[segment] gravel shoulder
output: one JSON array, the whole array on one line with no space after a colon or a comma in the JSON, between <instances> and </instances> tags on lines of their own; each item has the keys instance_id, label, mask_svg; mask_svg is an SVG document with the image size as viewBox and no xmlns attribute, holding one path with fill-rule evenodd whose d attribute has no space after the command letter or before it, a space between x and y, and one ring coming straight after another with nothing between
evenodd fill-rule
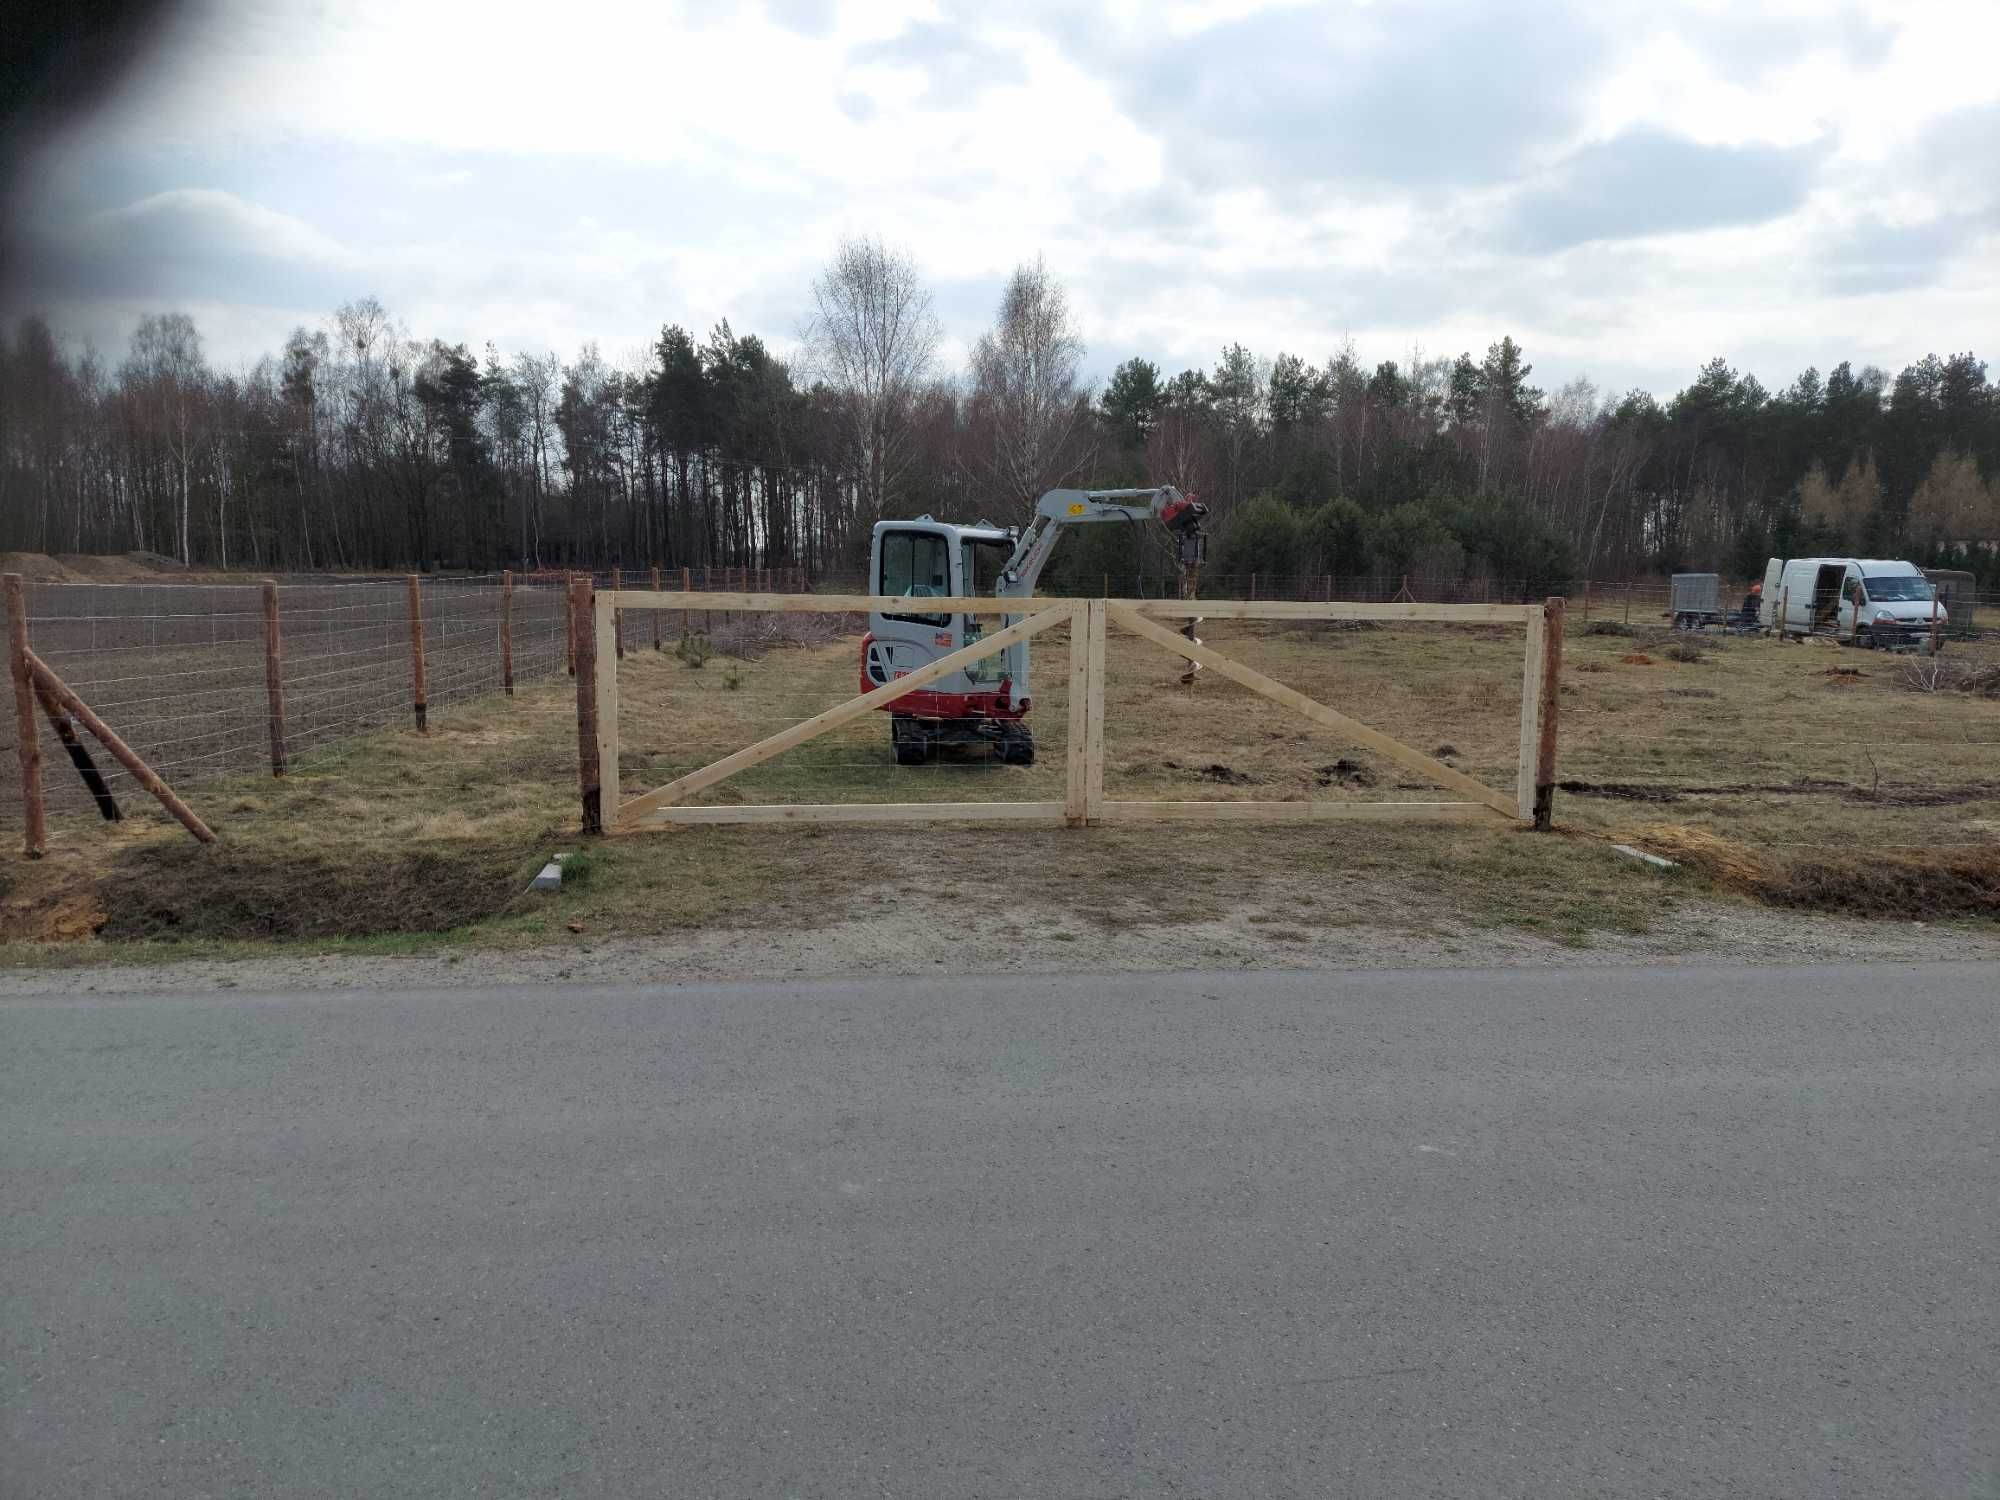
<instances>
[{"instance_id":1,"label":"gravel shoulder","mask_svg":"<svg viewBox=\"0 0 2000 1500\"><path fill-rule=\"evenodd\" d=\"M1206 920L1096 922L1085 917L1053 916L1046 906L983 909L972 922L961 904L925 899L902 887L861 905L873 914L806 928L716 928L644 938L574 934L564 943L507 948L454 945L396 956L292 950L267 956L124 964L99 960L80 967L26 966L0 972L0 995L234 989L380 989L508 983L672 983L741 980L941 975L1334 969L1652 966L1733 963L2000 961L2000 927L1990 924L1861 921L1696 899L1662 913L1643 935L1596 933L1586 945L1568 944L1513 930L1437 924L1418 932L1374 925L1283 926L1250 909Z\"/></svg>"}]
</instances>

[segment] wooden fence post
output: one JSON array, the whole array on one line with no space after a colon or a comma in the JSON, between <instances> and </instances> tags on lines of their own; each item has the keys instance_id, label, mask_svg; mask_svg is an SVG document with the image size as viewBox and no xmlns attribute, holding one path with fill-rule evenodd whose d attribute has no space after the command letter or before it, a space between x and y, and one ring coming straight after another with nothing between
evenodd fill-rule
<instances>
[{"instance_id":1,"label":"wooden fence post","mask_svg":"<svg viewBox=\"0 0 2000 1500\"><path fill-rule=\"evenodd\" d=\"M1104 815L1104 743L1103 700L1107 612L1104 600L1086 604L1087 624L1087 731L1085 777L1085 810L1087 822L1100 822Z\"/></svg>"},{"instance_id":2,"label":"wooden fence post","mask_svg":"<svg viewBox=\"0 0 2000 1500\"><path fill-rule=\"evenodd\" d=\"M1781 644L1788 639L1787 628L1789 619L1788 606L1789 590L1787 585L1781 588L1779 611L1777 619L1777 639Z\"/></svg>"},{"instance_id":3,"label":"wooden fence post","mask_svg":"<svg viewBox=\"0 0 2000 1500\"><path fill-rule=\"evenodd\" d=\"M582 808L582 832L594 835L603 833L602 783L600 766L596 658L596 643L591 625L592 591L589 581L573 576L569 579L566 606L571 636L576 642L575 671L577 702L578 765Z\"/></svg>"},{"instance_id":4,"label":"wooden fence post","mask_svg":"<svg viewBox=\"0 0 2000 1500\"><path fill-rule=\"evenodd\" d=\"M680 570L681 591L685 594L691 591L691 571L689 567L683 566ZM685 607L681 612L681 627L683 638L691 635L691 614Z\"/></svg>"},{"instance_id":5,"label":"wooden fence post","mask_svg":"<svg viewBox=\"0 0 2000 1500\"><path fill-rule=\"evenodd\" d=\"M567 673L573 677L577 675L577 631L574 613L569 607L569 600L573 592L576 576L574 570L565 569L563 573L564 611Z\"/></svg>"},{"instance_id":6,"label":"wooden fence post","mask_svg":"<svg viewBox=\"0 0 2000 1500\"><path fill-rule=\"evenodd\" d=\"M34 687L28 664L27 620L21 575L9 572L4 579L5 601L9 638L8 657L16 707L17 729L17 756L19 761L24 822L24 855L36 860L46 855L46 837L39 736L35 715Z\"/></svg>"},{"instance_id":7,"label":"wooden fence post","mask_svg":"<svg viewBox=\"0 0 2000 1500\"><path fill-rule=\"evenodd\" d=\"M1632 593L1633 586L1629 579L1625 589L1624 612L1623 624L1630 625Z\"/></svg>"},{"instance_id":8,"label":"wooden fence post","mask_svg":"<svg viewBox=\"0 0 2000 1500\"><path fill-rule=\"evenodd\" d=\"M615 831L621 799L620 761L620 724L617 656L594 647L595 705L598 751L600 825L605 833ZM593 642L601 641L605 632L615 630L613 598L600 595L593 599L589 633Z\"/></svg>"},{"instance_id":9,"label":"wooden fence post","mask_svg":"<svg viewBox=\"0 0 2000 1500\"><path fill-rule=\"evenodd\" d=\"M702 570L702 580L703 592L711 591L711 565L704 563ZM703 633L712 636L714 624L712 611L705 609Z\"/></svg>"},{"instance_id":10,"label":"wooden fence post","mask_svg":"<svg viewBox=\"0 0 2000 1500\"><path fill-rule=\"evenodd\" d=\"M657 652L662 651L661 611L656 607L651 610L652 642L653 649ZM653 565L650 572L651 588L656 593L661 592L661 571L658 565Z\"/></svg>"},{"instance_id":11,"label":"wooden fence post","mask_svg":"<svg viewBox=\"0 0 2000 1500\"><path fill-rule=\"evenodd\" d=\"M1590 617L1592 583L1586 579L1583 594L1583 604L1582 617L1583 623L1588 624Z\"/></svg>"},{"instance_id":12,"label":"wooden fence post","mask_svg":"<svg viewBox=\"0 0 2000 1500\"><path fill-rule=\"evenodd\" d=\"M512 570L503 570L500 634L501 659L504 693L510 697L514 695L512 636L513 576Z\"/></svg>"},{"instance_id":13,"label":"wooden fence post","mask_svg":"<svg viewBox=\"0 0 2000 1500\"><path fill-rule=\"evenodd\" d=\"M278 588L275 581L266 581L262 586L269 743L273 777L284 777L287 769L286 733L282 679L282 654Z\"/></svg>"},{"instance_id":14,"label":"wooden fence post","mask_svg":"<svg viewBox=\"0 0 2000 1500\"><path fill-rule=\"evenodd\" d=\"M1559 596L1548 598L1543 607L1543 665L1541 673L1533 821L1535 829L1546 831L1551 827L1555 783L1560 696L1560 677L1567 602Z\"/></svg>"},{"instance_id":15,"label":"wooden fence post","mask_svg":"<svg viewBox=\"0 0 2000 1500\"><path fill-rule=\"evenodd\" d=\"M611 632L614 644L614 660L622 660L624 656L623 625L623 615L622 608L614 608ZM615 565L611 570L611 589L614 594L622 588L622 569Z\"/></svg>"},{"instance_id":16,"label":"wooden fence post","mask_svg":"<svg viewBox=\"0 0 2000 1500\"><path fill-rule=\"evenodd\" d=\"M427 734L427 703L420 577L413 574L407 576L408 610L411 648L412 696L415 723L419 732Z\"/></svg>"}]
</instances>

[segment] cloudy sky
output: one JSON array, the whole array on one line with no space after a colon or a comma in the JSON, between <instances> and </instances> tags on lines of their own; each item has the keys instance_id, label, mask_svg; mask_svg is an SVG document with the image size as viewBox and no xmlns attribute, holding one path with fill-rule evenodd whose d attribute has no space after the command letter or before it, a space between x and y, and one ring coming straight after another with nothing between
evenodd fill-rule
<instances>
[{"instance_id":1,"label":"cloudy sky","mask_svg":"<svg viewBox=\"0 0 2000 1500\"><path fill-rule=\"evenodd\" d=\"M1606 387L1674 391L1716 352L1779 386L1805 365L1851 358L1895 368L1923 353L2000 345L2000 0L1762 3L1752 0L1351 0L1330 4L1131 0L688 3L234 3L190 9L109 103L39 158L15 222L39 251L17 293L115 358L142 311L191 311L221 364L245 364L347 299L372 292L421 336L568 353L594 339L614 361L636 355L666 321L704 331L721 317L785 350L800 328L811 278L843 233L875 233L911 251L932 284L955 358L988 320L1008 269L1040 253L1068 285L1096 378L1129 354L1206 367L1228 340L1323 361L1349 335L1365 360L1477 350L1511 332L1550 385L1583 372Z\"/></svg>"}]
</instances>

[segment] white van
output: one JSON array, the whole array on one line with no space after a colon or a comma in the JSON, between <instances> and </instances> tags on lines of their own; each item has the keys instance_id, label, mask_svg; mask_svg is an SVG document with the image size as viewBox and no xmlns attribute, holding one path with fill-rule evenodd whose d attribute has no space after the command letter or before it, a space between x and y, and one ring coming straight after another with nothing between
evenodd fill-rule
<instances>
[{"instance_id":1,"label":"white van","mask_svg":"<svg viewBox=\"0 0 2000 1500\"><path fill-rule=\"evenodd\" d=\"M1912 563L1900 560L1837 558L1771 559L1760 599L1760 621L1788 636L1824 635L1858 646L1913 646L1927 644L1934 626L1941 636L1949 620L1930 580Z\"/></svg>"}]
</instances>

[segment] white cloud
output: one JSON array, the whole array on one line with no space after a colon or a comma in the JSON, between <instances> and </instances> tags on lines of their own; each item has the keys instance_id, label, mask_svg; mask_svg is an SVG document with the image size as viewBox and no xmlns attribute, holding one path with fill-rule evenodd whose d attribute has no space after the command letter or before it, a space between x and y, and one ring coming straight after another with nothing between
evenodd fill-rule
<instances>
[{"instance_id":1,"label":"white cloud","mask_svg":"<svg viewBox=\"0 0 2000 1500\"><path fill-rule=\"evenodd\" d=\"M2000 144L2000 7L1911 0L1569 4L1466 0L1261 5L1252 0L1083 8L1058 0L713 6L354 3L295 11L230 0L186 20L175 47L72 145L70 179L47 210L55 243L97 246L59 289L67 306L142 307L149 295L214 310L217 351L271 348L303 309L374 291L422 333L476 343L627 349L672 319L702 330L721 316L783 348L798 324L809 279L841 233L877 233L910 248L941 289L953 348L970 343L1011 265L1040 252L1068 282L1100 370L1131 353L1205 365L1230 340L1322 358L1351 330L1370 359L1474 347L1512 331L1553 381L1584 366L1671 386L1718 350L1780 383L1801 363L1879 347L1886 363L1969 342L1998 322L1990 252L2000 225L1991 154Z\"/></svg>"}]
</instances>

